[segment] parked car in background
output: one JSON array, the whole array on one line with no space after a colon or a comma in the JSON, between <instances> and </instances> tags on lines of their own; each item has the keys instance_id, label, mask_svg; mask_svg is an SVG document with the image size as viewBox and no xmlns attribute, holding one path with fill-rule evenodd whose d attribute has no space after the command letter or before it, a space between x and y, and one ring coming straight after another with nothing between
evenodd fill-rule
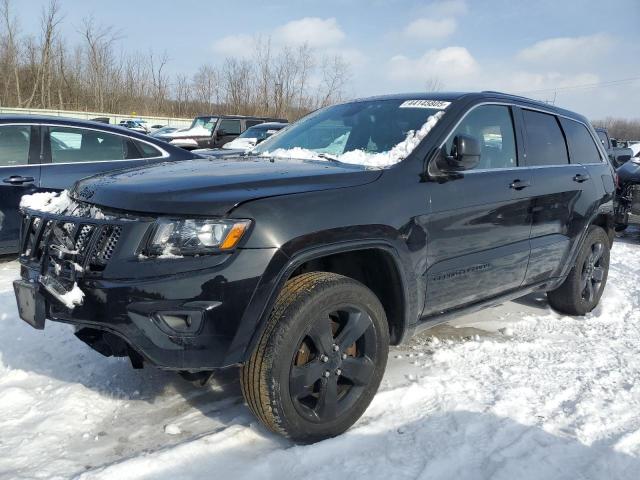
<instances>
[{"instance_id":1,"label":"parked car in background","mask_svg":"<svg viewBox=\"0 0 640 480\"><path fill-rule=\"evenodd\" d=\"M165 126L151 132L150 135L154 137L161 137L167 134L172 133L178 130L178 128L176 127Z\"/></svg>"},{"instance_id":2,"label":"parked car in background","mask_svg":"<svg viewBox=\"0 0 640 480\"><path fill-rule=\"evenodd\" d=\"M617 175L616 216L616 231L625 231L629 224L640 224L640 158L634 156L617 169Z\"/></svg>"},{"instance_id":3,"label":"parked car in background","mask_svg":"<svg viewBox=\"0 0 640 480\"><path fill-rule=\"evenodd\" d=\"M18 249L18 240L20 224L18 206L23 195L40 191L58 191L69 187L78 179L105 171L171 160L181 160L197 157L193 154L151 137L129 130L96 122L57 117L25 116L0 116L0 254L16 253Z\"/></svg>"},{"instance_id":4,"label":"parked car in background","mask_svg":"<svg viewBox=\"0 0 640 480\"><path fill-rule=\"evenodd\" d=\"M607 130L603 128L596 128L595 130L599 138L607 152L609 158L615 168L619 167L629 160L633 155L633 151L629 148L623 147L619 147L616 140L611 138Z\"/></svg>"},{"instance_id":5,"label":"parked car in background","mask_svg":"<svg viewBox=\"0 0 640 480\"><path fill-rule=\"evenodd\" d=\"M402 344L415 333L460 315L535 292L546 292L551 307L568 315L585 315L597 306L606 284L613 233L613 170L591 126L583 116L541 102L494 92L464 94L440 92L376 97L330 106L304 118L252 149L248 161L203 159L144 167L80 180L67 195L45 199L30 197L25 203L20 278L14 284L20 317L39 330L51 319L75 325L76 336L106 356L129 356L134 367L150 364L205 382L216 369L242 365L240 384L246 403L265 427L298 442L311 443L345 432L365 412L383 378L390 345ZM40 235L44 225L54 224L60 235ZM55 201L57 212L45 207Z\"/></svg>"},{"instance_id":6,"label":"parked car in background","mask_svg":"<svg viewBox=\"0 0 640 480\"><path fill-rule=\"evenodd\" d=\"M191 150L201 148L219 148L237 137L247 129L253 126L270 121L286 123L287 120L264 117L257 117L230 115L202 116L196 117L189 128L184 130L178 131L161 136L160 138L177 146Z\"/></svg>"},{"instance_id":7,"label":"parked car in background","mask_svg":"<svg viewBox=\"0 0 640 480\"><path fill-rule=\"evenodd\" d=\"M631 148L632 153L632 157L639 158L640 158L640 142L635 142L629 145L630 150Z\"/></svg>"},{"instance_id":8,"label":"parked car in background","mask_svg":"<svg viewBox=\"0 0 640 480\"><path fill-rule=\"evenodd\" d=\"M250 150L258 144L288 125L288 123L278 122L266 122L249 128L235 139L227 143L218 149L198 149L193 152L207 156L218 157L242 154Z\"/></svg>"},{"instance_id":9,"label":"parked car in background","mask_svg":"<svg viewBox=\"0 0 640 480\"><path fill-rule=\"evenodd\" d=\"M123 120L119 122L119 126L127 128L131 130L146 134L149 133L150 130L145 121L141 120Z\"/></svg>"},{"instance_id":10,"label":"parked car in background","mask_svg":"<svg viewBox=\"0 0 640 480\"><path fill-rule=\"evenodd\" d=\"M162 128L166 126L162 124L153 124L155 125L151 125L150 130L152 132Z\"/></svg>"}]
</instances>

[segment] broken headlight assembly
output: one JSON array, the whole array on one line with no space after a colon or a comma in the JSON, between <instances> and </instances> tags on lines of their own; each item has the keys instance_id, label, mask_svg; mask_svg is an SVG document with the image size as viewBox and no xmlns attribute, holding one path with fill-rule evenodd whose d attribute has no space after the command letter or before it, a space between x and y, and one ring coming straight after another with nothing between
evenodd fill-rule
<instances>
[{"instance_id":1,"label":"broken headlight assembly","mask_svg":"<svg viewBox=\"0 0 640 480\"><path fill-rule=\"evenodd\" d=\"M205 254L231 250L236 247L252 223L248 220L240 220L234 219L224 220L202 219L157 219L145 248L145 253L150 256L162 256L167 257L176 256Z\"/></svg>"}]
</instances>

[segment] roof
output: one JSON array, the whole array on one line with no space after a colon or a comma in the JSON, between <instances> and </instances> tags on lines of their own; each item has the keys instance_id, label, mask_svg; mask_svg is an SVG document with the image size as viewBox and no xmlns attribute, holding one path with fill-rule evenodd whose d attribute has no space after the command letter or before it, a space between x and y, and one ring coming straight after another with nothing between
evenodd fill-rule
<instances>
[{"instance_id":1,"label":"roof","mask_svg":"<svg viewBox=\"0 0 640 480\"><path fill-rule=\"evenodd\" d=\"M452 102L464 99L471 101L474 100L502 100L511 102L526 103L533 107L536 107L559 114L570 117L578 118L586 122L589 121L581 115L541 101L517 95L495 91L483 91L479 92L427 92L401 93L386 95L382 95L356 99L356 102L362 101L381 100L436 100Z\"/></svg>"},{"instance_id":2,"label":"roof","mask_svg":"<svg viewBox=\"0 0 640 480\"><path fill-rule=\"evenodd\" d=\"M237 115L215 114L202 114L200 115L196 115L195 118L204 117L212 117L230 119L249 119L264 120L268 120L282 122L287 122L286 119L279 118L266 116L248 115Z\"/></svg>"},{"instance_id":3,"label":"roof","mask_svg":"<svg viewBox=\"0 0 640 480\"><path fill-rule=\"evenodd\" d=\"M152 143L170 152L174 150L178 152L183 151L178 147L169 145L159 139L116 124L109 124L89 120L85 120L67 117L36 115L24 115L9 114L5 115L0 115L0 124L14 123L29 124L40 124L81 127L90 128L122 135Z\"/></svg>"},{"instance_id":4,"label":"roof","mask_svg":"<svg viewBox=\"0 0 640 480\"><path fill-rule=\"evenodd\" d=\"M249 128L261 127L259 128L283 128L290 124L287 122L265 122L253 126Z\"/></svg>"}]
</instances>

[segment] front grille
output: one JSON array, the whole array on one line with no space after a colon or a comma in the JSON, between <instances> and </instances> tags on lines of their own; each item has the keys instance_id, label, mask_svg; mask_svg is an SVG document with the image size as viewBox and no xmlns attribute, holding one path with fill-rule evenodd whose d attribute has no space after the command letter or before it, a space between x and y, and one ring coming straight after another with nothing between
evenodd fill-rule
<instances>
[{"instance_id":1,"label":"front grille","mask_svg":"<svg viewBox=\"0 0 640 480\"><path fill-rule=\"evenodd\" d=\"M56 276L60 273L61 263L56 258L56 253L60 253L59 257L70 261L70 265L77 270L102 271L113 255L123 230L120 225L87 223L86 218L80 218L76 221L52 219L28 214L23 218L21 245L21 255L31 260L42 262L49 257L44 263L44 273L54 268Z\"/></svg>"}]
</instances>

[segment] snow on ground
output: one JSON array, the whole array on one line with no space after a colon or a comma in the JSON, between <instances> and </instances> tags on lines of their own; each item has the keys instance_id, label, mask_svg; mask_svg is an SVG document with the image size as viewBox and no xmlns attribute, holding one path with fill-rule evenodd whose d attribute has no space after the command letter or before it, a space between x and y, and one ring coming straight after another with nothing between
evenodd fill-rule
<instances>
[{"instance_id":1,"label":"snow on ground","mask_svg":"<svg viewBox=\"0 0 640 480\"><path fill-rule=\"evenodd\" d=\"M243 405L235 369L223 371L209 388L196 388L175 375L152 369L133 371L125 359L105 359L75 339L69 326L48 322L45 331L37 331L18 320L10 280L17 276L16 262L0 264L0 478L166 479L203 478L340 479L344 478L395 479L638 479L640 468L640 234L636 229L615 243L608 286L601 305L585 318L564 317L551 311L541 295L531 296L460 319L415 338L406 347L393 349L381 390L362 419L345 435L309 446L296 446L264 430Z\"/></svg>"}]
</instances>

